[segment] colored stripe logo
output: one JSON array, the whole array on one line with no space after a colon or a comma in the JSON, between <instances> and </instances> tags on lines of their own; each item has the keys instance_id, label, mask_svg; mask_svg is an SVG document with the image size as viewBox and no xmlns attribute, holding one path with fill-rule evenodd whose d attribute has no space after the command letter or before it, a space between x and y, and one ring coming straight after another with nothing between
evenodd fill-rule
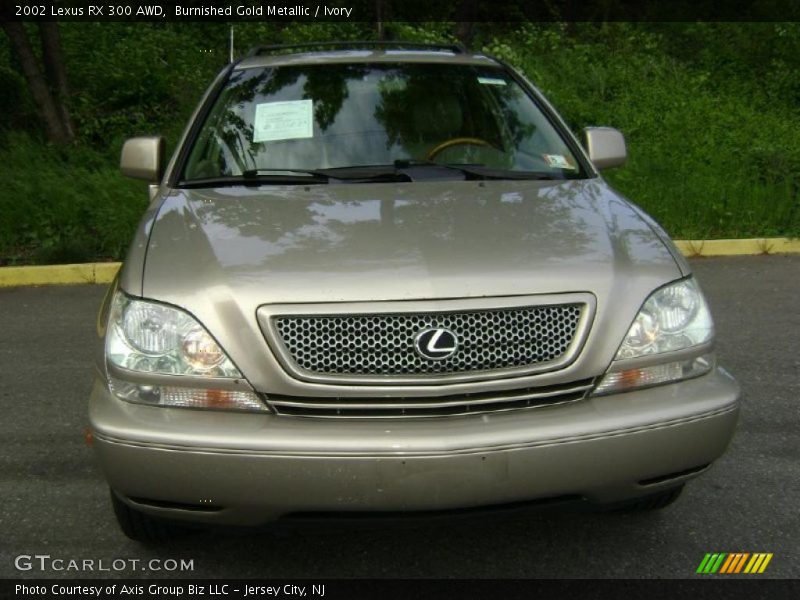
<instances>
[{"instance_id":1,"label":"colored stripe logo","mask_svg":"<svg viewBox=\"0 0 800 600\"><path fill-rule=\"evenodd\" d=\"M696 570L697 574L759 574L764 573L773 556L773 553L707 553Z\"/></svg>"}]
</instances>

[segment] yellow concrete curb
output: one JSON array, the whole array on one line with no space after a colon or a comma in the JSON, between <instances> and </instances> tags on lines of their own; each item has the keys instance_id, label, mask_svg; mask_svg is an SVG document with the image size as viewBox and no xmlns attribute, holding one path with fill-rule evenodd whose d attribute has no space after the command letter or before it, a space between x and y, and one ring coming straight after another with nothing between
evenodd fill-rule
<instances>
[{"instance_id":1,"label":"yellow concrete curb","mask_svg":"<svg viewBox=\"0 0 800 600\"><path fill-rule=\"evenodd\" d=\"M707 240L676 240L676 245L686 257L701 257L774 254L795 253L800 252L800 239L780 238L755 238L751 239L729 239Z\"/></svg>"},{"instance_id":2,"label":"yellow concrete curb","mask_svg":"<svg viewBox=\"0 0 800 600\"><path fill-rule=\"evenodd\" d=\"M122 263L94 263L63 265L0 267L0 287L7 287L33 285L74 284L106 284L112 281ZM691 258L702 257L796 253L800 253L800 239L780 238L754 238L750 239L705 240L676 240L676 245L684 255Z\"/></svg>"},{"instance_id":3,"label":"yellow concrete curb","mask_svg":"<svg viewBox=\"0 0 800 600\"><path fill-rule=\"evenodd\" d=\"M87 263L82 264L31 266L9 267L0 267L0 287L36 285L91 284L102 284L111 282L119 269L122 263Z\"/></svg>"}]
</instances>

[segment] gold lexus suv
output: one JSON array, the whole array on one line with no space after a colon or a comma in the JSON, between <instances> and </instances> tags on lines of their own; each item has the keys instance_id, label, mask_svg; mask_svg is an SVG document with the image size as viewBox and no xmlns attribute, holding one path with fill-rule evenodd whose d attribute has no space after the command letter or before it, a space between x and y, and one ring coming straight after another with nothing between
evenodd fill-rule
<instances>
[{"instance_id":1,"label":"gold lexus suv","mask_svg":"<svg viewBox=\"0 0 800 600\"><path fill-rule=\"evenodd\" d=\"M136 540L156 540L179 523L249 525L311 514L432 512L573 498L600 505L660 508L675 500L684 484L722 455L733 435L738 413L739 386L714 360L714 327L705 299L687 263L659 225L606 183L598 171L623 164L627 152L622 134L611 128L587 128L580 143L535 86L502 61L457 47L369 42L257 48L225 68L207 90L168 163L161 137L132 138L123 146L122 173L149 181L151 202L99 314L97 370L88 410L95 448L123 532Z\"/></svg>"}]
</instances>

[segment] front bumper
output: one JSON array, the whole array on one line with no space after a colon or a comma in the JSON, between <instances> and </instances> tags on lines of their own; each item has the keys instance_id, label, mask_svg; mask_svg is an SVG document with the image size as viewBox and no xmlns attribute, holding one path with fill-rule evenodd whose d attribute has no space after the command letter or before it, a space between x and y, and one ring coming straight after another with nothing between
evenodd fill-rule
<instances>
[{"instance_id":1,"label":"front bumper","mask_svg":"<svg viewBox=\"0 0 800 600\"><path fill-rule=\"evenodd\" d=\"M410 419L319 419L158 408L130 404L116 398L99 378L95 383L90 402L90 418L96 452L110 486L126 502L146 513L177 519L222 524L256 525L298 512L423 511L485 506L576 494L594 502L612 502L653 493L689 478L723 454L734 432L739 410L739 388L733 379L720 369L700 378L639 391L538 408L472 416Z\"/></svg>"}]
</instances>

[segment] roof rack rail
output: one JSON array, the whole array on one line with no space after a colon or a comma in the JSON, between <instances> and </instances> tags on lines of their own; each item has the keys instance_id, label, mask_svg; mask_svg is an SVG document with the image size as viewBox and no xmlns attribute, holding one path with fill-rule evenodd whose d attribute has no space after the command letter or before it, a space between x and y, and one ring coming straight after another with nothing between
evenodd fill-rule
<instances>
[{"instance_id":1,"label":"roof rack rail","mask_svg":"<svg viewBox=\"0 0 800 600\"><path fill-rule=\"evenodd\" d=\"M373 47L403 50L434 50L447 51L457 54L467 53L467 49L462 44L436 44L400 41L336 41L334 42L317 42L294 44L272 45L257 46L250 49L245 56L247 58L287 50L314 49L357 49Z\"/></svg>"}]
</instances>

